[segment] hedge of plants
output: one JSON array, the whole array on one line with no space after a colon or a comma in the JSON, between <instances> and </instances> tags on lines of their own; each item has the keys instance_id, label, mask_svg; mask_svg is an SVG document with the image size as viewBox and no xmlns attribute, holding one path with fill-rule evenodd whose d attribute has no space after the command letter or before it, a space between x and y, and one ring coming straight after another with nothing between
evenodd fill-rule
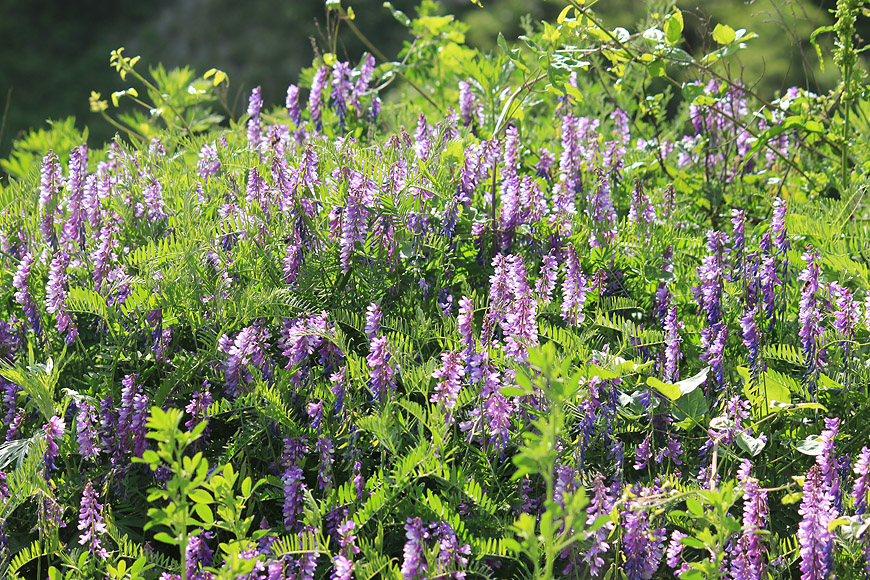
<instances>
[{"instance_id":1,"label":"hedge of plants","mask_svg":"<svg viewBox=\"0 0 870 580\"><path fill-rule=\"evenodd\" d=\"M90 107L120 131L113 142L91 149L70 124L29 135L3 163L10 180L0 191L0 382L4 441L0 448L0 578L218 579L675 578L685 579L861 578L868 563L870 328L870 215L865 199L870 122L854 28L862 3L840 0L835 26L817 31L812 40L833 39L834 53L819 52L843 79L832 94L818 95L796 86L768 99L740 79L740 53L773 41L720 23L704 56L683 51L683 14L674 8L650 15L636 30L608 29L584 3L571 1L555 22L527 23L527 35L487 55L464 46L465 25L425 1L414 18L385 5L415 37L392 61L355 27L353 10L327 1L336 23L372 48L355 63L339 61L326 46L280 103L264 103L256 88L242 119L225 116L228 78L220 71L149 69L119 48L109 62L131 86L106 98L94 92Z\"/></svg>"}]
</instances>

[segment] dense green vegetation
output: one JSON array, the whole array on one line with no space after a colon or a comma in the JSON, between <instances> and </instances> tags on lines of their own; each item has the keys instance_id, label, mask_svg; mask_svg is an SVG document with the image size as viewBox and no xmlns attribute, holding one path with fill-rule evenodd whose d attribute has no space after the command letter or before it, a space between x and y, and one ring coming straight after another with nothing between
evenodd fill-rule
<instances>
[{"instance_id":1,"label":"dense green vegetation","mask_svg":"<svg viewBox=\"0 0 870 580\"><path fill-rule=\"evenodd\" d=\"M574 2L544 21L526 21L516 41L499 34L491 52L469 46L469 24L424 1L413 15L385 6L410 39L395 61L367 36L352 8L329 1L329 27L318 55L277 103L251 90L246 115L234 116L232 77L219 69L165 68L118 48L109 59L123 89L91 93L89 107L117 136L103 147L86 146L90 133L69 122L29 133L0 164L10 180L0 188L0 417L6 441L0 448L0 578L230 579L655 578L858 578L868 564L870 329L870 233L866 201L870 122L856 32L863 3L840 0L833 24L802 35L829 75L830 90L762 86L742 75L768 42L753 29L718 23L690 44L689 14L673 4L652 9L633 27L606 24L593 8ZM337 47L347 34L368 50L351 61Z\"/></svg>"}]
</instances>

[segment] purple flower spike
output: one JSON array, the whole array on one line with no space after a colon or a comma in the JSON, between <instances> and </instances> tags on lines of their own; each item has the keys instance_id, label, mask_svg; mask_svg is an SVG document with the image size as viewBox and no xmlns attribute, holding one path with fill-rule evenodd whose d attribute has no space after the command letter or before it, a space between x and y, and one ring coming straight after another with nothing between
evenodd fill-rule
<instances>
[{"instance_id":1,"label":"purple flower spike","mask_svg":"<svg viewBox=\"0 0 870 580\"><path fill-rule=\"evenodd\" d=\"M368 92L370 84L372 80L376 64L375 57L368 53L365 59L360 65L359 70L359 74L350 97L350 105L356 109L358 118L362 116L361 103L362 97Z\"/></svg>"},{"instance_id":2,"label":"purple flower spike","mask_svg":"<svg viewBox=\"0 0 870 580\"><path fill-rule=\"evenodd\" d=\"M822 473L818 466L812 466L805 479L802 502L798 512L803 518L799 525L798 538L800 549L800 560L801 580L826 580L829 576L833 562L833 533L828 530L828 524L837 517L837 512L831 507L832 499L824 484Z\"/></svg>"},{"instance_id":3,"label":"purple flower spike","mask_svg":"<svg viewBox=\"0 0 870 580\"><path fill-rule=\"evenodd\" d=\"M300 517L302 513L304 491L307 487L302 480L304 475L300 466L293 464L284 473L282 477L282 481L284 488L284 497L283 510L284 526L289 530L294 530L300 528L302 523Z\"/></svg>"},{"instance_id":4,"label":"purple flower spike","mask_svg":"<svg viewBox=\"0 0 870 580\"><path fill-rule=\"evenodd\" d=\"M322 129L322 109L323 91L330 71L329 67L322 66L315 74L313 79L308 103L309 113L314 126L315 132L319 133Z\"/></svg>"},{"instance_id":5,"label":"purple flower spike","mask_svg":"<svg viewBox=\"0 0 870 580\"><path fill-rule=\"evenodd\" d=\"M427 568L427 564L424 558L424 543L427 536L421 518L408 518L405 526L407 542L405 544L403 551L403 561L401 569L402 576L404 580L415 580L425 574Z\"/></svg>"},{"instance_id":6,"label":"purple flower spike","mask_svg":"<svg viewBox=\"0 0 870 580\"><path fill-rule=\"evenodd\" d=\"M858 458L853 465L853 472L855 475L855 480L853 492L853 496L855 500L855 508L856 514L864 514L868 512L868 492L870 492L870 447L864 446Z\"/></svg>"},{"instance_id":7,"label":"purple flower spike","mask_svg":"<svg viewBox=\"0 0 870 580\"><path fill-rule=\"evenodd\" d=\"M665 359L663 367L663 378L665 382L672 383L676 382L679 377L678 369L679 359L682 358L680 347L682 340L679 333L680 325L677 316L677 311L675 302L669 292L667 295L667 312L664 320L665 342Z\"/></svg>"},{"instance_id":8,"label":"purple flower spike","mask_svg":"<svg viewBox=\"0 0 870 580\"><path fill-rule=\"evenodd\" d=\"M37 310L36 304L27 284L30 273L36 259L33 253L27 251L21 259L18 268L14 274L12 284L15 289L14 298L17 303L22 306L22 310L27 318L31 328L40 337L42 330L39 314Z\"/></svg>"},{"instance_id":9,"label":"purple flower spike","mask_svg":"<svg viewBox=\"0 0 870 580\"><path fill-rule=\"evenodd\" d=\"M332 72L332 85L333 89L331 97L333 102L333 106L339 121L340 130L344 132L348 103L348 99L351 90L350 79L350 68L348 62L336 62L333 67Z\"/></svg>"},{"instance_id":10,"label":"purple flower spike","mask_svg":"<svg viewBox=\"0 0 870 580\"><path fill-rule=\"evenodd\" d=\"M380 332L380 328L383 315L378 305L372 302L367 308L365 331L368 339L371 340Z\"/></svg>"},{"instance_id":11,"label":"purple flower spike","mask_svg":"<svg viewBox=\"0 0 870 580\"><path fill-rule=\"evenodd\" d=\"M436 385L435 390L430 399L432 403L443 403L444 407L449 410L453 410L456 405L461 386L462 377L465 373L460 354L454 351L442 353L442 365L440 369L436 369L432 375L433 378L440 379Z\"/></svg>"},{"instance_id":12,"label":"purple flower spike","mask_svg":"<svg viewBox=\"0 0 870 580\"><path fill-rule=\"evenodd\" d=\"M656 219L656 214L654 206L644 190L641 180L636 178L630 201L630 208L628 216L629 224L644 222L648 225L653 223Z\"/></svg>"},{"instance_id":13,"label":"purple flower spike","mask_svg":"<svg viewBox=\"0 0 870 580\"><path fill-rule=\"evenodd\" d=\"M263 103L260 86L253 88L249 101L247 112L250 117L247 123L247 131L248 143L252 148L256 150L260 149L262 140L262 125L260 115Z\"/></svg>"},{"instance_id":14,"label":"purple flower spike","mask_svg":"<svg viewBox=\"0 0 870 580\"><path fill-rule=\"evenodd\" d=\"M819 289L819 277L820 269L817 263L818 255L809 247L802 258L807 262L807 267L800 273L799 280L805 283L801 291L799 318L800 327L799 334L803 350L806 367L806 384L810 390L814 390L820 369L822 354L819 345L823 333L823 329L820 324L821 316L817 304L816 294Z\"/></svg>"},{"instance_id":15,"label":"purple flower spike","mask_svg":"<svg viewBox=\"0 0 870 580\"><path fill-rule=\"evenodd\" d=\"M566 259L565 276L563 284L563 297L561 310L563 319L572 326L578 326L585 318L583 311L589 289L586 279L583 275L576 252L573 246L569 246L566 251Z\"/></svg>"},{"instance_id":16,"label":"purple flower spike","mask_svg":"<svg viewBox=\"0 0 870 580\"><path fill-rule=\"evenodd\" d=\"M47 243L55 244L54 217L59 202L58 198L62 182L62 170L58 156L50 150L42 159L39 202L40 230Z\"/></svg>"},{"instance_id":17,"label":"purple flower spike","mask_svg":"<svg viewBox=\"0 0 870 580\"><path fill-rule=\"evenodd\" d=\"M302 122L301 113L299 107L299 87L293 84L288 86L286 98L286 106L291 120L294 124L297 130L301 128Z\"/></svg>"},{"instance_id":18,"label":"purple flower spike","mask_svg":"<svg viewBox=\"0 0 870 580\"><path fill-rule=\"evenodd\" d=\"M94 429L93 425L96 421L95 411L90 403L86 401L82 401L79 405L76 421L77 427L77 436L80 453L84 459L89 459L97 456L100 452L98 436Z\"/></svg>"},{"instance_id":19,"label":"purple flower spike","mask_svg":"<svg viewBox=\"0 0 870 580\"><path fill-rule=\"evenodd\" d=\"M220 172L221 166L215 142L203 144L198 157L197 168L198 174L207 182L210 176L216 175Z\"/></svg>"},{"instance_id":20,"label":"purple flower spike","mask_svg":"<svg viewBox=\"0 0 870 580\"><path fill-rule=\"evenodd\" d=\"M377 400L383 402L385 401L388 394L395 386L393 380L395 369L390 363L391 356L388 348L389 344L386 337L381 336L373 339L370 344L370 352L366 359L367 364L370 369L371 388Z\"/></svg>"},{"instance_id":21,"label":"purple flower spike","mask_svg":"<svg viewBox=\"0 0 870 580\"><path fill-rule=\"evenodd\" d=\"M102 506L98 501L97 494L92 485L88 480L82 496L79 518L78 530L83 532L77 542L81 545L87 545L88 551L92 554L104 558L108 558L108 554L102 546L101 541L98 536L108 531L101 514Z\"/></svg>"},{"instance_id":22,"label":"purple flower spike","mask_svg":"<svg viewBox=\"0 0 870 580\"><path fill-rule=\"evenodd\" d=\"M59 448L57 441L62 439L65 433L66 425L62 418L54 415L43 428L46 445L44 456L46 479L53 470L55 465L55 460L58 456Z\"/></svg>"},{"instance_id":23,"label":"purple flower spike","mask_svg":"<svg viewBox=\"0 0 870 580\"><path fill-rule=\"evenodd\" d=\"M68 293L66 271L70 262L70 255L65 251L59 251L54 257L49 267L48 280L46 288L46 311L55 315L58 331L66 334L65 340L68 345L73 343L78 335L78 331L75 322L70 314L66 309L66 300Z\"/></svg>"}]
</instances>

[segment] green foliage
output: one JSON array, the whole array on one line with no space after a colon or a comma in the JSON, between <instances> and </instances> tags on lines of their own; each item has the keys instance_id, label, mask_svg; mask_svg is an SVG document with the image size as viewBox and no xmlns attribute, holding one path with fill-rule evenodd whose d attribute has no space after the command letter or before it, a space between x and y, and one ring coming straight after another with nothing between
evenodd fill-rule
<instances>
[{"instance_id":1,"label":"green foliage","mask_svg":"<svg viewBox=\"0 0 870 580\"><path fill-rule=\"evenodd\" d=\"M804 546L789 539L800 520L798 482L811 466L859 454L867 438L870 339L861 300L870 286L870 232L863 200L870 157L848 137L870 135L860 91L845 100L798 90L770 102L738 75L740 60L766 40L734 23L719 22L705 37L706 50L692 50L690 12L667 5L631 28L612 26L587 3L573 2L514 41L502 33L489 54L467 45L468 23L425 1L414 15L386 6L413 38L394 62L367 38L352 7L329 1L326 45L299 82L296 104L233 116L226 73L144 66L118 48L110 62L126 88L90 102L105 121L125 132L77 169L75 156L56 177L38 175L36 159L65 136L61 127L22 146L16 181L0 192L0 273L5 279L0 346L4 429L11 435L0 451L8 495L0 516L17 537L0 556L0 572L12 576L155 578L163 573L238 578L270 565L286 575L410 578L415 559L430 577L668 576L660 558L670 531L687 534L671 546L689 578L725 578L741 534L763 536L766 558L796 563ZM57 521L57 511L84 518L76 504L86 481L99 482L109 557L98 558ZM860 560L861 499L847 496L861 482L841 473L838 514L839 572ZM737 516L752 492L747 465L771 496L764 534ZM355 65L339 58L339 29L355 34L374 57ZM64 417L67 431L52 436L52 417ZM821 280L804 266L814 248ZM191 548L210 541L211 564ZM838 436L824 418L839 417Z\"/></svg>"}]
</instances>

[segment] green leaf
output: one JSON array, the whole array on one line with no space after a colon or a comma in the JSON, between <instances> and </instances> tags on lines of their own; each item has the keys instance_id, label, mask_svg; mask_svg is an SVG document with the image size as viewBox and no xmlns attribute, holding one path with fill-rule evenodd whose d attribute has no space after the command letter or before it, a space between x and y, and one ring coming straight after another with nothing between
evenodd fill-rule
<instances>
[{"instance_id":1,"label":"green leaf","mask_svg":"<svg viewBox=\"0 0 870 580\"><path fill-rule=\"evenodd\" d=\"M718 43L724 45L732 44L736 37L736 33L734 29L729 26L719 23L715 28L713 32L713 39Z\"/></svg>"},{"instance_id":2,"label":"green leaf","mask_svg":"<svg viewBox=\"0 0 870 580\"><path fill-rule=\"evenodd\" d=\"M212 495L207 491L203 489L196 489L191 491L188 496L191 501L198 504L210 504L214 502Z\"/></svg>"},{"instance_id":3,"label":"green leaf","mask_svg":"<svg viewBox=\"0 0 870 580\"><path fill-rule=\"evenodd\" d=\"M512 386L508 386L506 387L502 387L499 391L505 398L524 396L530 393L518 387Z\"/></svg>"},{"instance_id":4,"label":"green leaf","mask_svg":"<svg viewBox=\"0 0 870 580\"><path fill-rule=\"evenodd\" d=\"M651 76L656 77L661 77L665 76L666 72L665 63L663 59L657 58L647 65L647 69Z\"/></svg>"},{"instance_id":5,"label":"green leaf","mask_svg":"<svg viewBox=\"0 0 870 580\"><path fill-rule=\"evenodd\" d=\"M695 517L703 515L703 508L700 502L693 498L690 497L686 499L686 504L687 508Z\"/></svg>"},{"instance_id":6,"label":"green leaf","mask_svg":"<svg viewBox=\"0 0 870 580\"><path fill-rule=\"evenodd\" d=\"M681 38L684 26L684 23L681 11L679 9L675 9L674 13L670 14L666 19L664 25L664 29L667 41L670 44L676 44Z\"/></svg>"},{"instance_id":7,"label":"green leaf","mask_svg":"<svg viewBox=\"0 0 870 580\"><path fill-rule=\"evenodd\" d=\"M194 505L194 510L197 515L204 524L209 525L213 524L215 520L213 514L211 510L208 506L204 504L199 503Z\"/></svg>"},{"instance_id":8,"label":"green leaf","mask_svg":"<svg viewBox=\"0 0 870 580\"><path fill-rule=\"evenodd\" d=\"M765 445L765 441L762 439L754 437L743 430L737 438L737 445L742 449L748 452L753 456L757 456L763 449Z\"/></svg>"},{"instance_id":9,"label":"green leaf","mask_svg":"<svg viewBox=\"0 0 870 580\"><path fill-rule=\"evenodd\" d=\"M796 448L798 451L806 455L813 456L819 455L823 452L824 446L824 442L820 435L812 435L797 443Z\"/></svg>"},{"instance_id":10,"label":"green leaf","mask_svg":"<svg viewBox=\"0 0 870 580\"><path fill-rule=\"evenodd\" d=\"M171 536L165 532L159 532L154 535L154 539L161 542L173 545L177 545L181 543L175 538Z\"/></svg>"},{"instance_id":11,"label":"green leaf","mask_svg":"<svg viewBox=\"0 0 870 580\"><path fill-rule=\"evenodd\" d=\"M680 396L674 404L673 414L679 422L688 419L698 420L708 412L709 406L705 395L702 390L693 390L687 394Z\"/></svg>"},{"instance_id":12,"label":"green leaf","mask_svg":"<svg viewBox=\"0 0 870 580\"><path fill-rule=\"evenodd\" d=\"M156 452L150 449L147 450L145 450L142 456L142 460L147 463L154 465L160 464L160 458Z\"/></svg>"},{"instance_id":13,"label":"green leaf","mask_svg":"<svg viewBox=\"0 0 870 580\"><path fill-rule=\"evenodd\" d=\"M666 383L655 377L649 376L646 380L647 385L654 388L663 394L664 396L673 401L680 397L680 389L679 385Z\"/></svg>"},{"instance_id":14,"label":"green leaf","mask_svg":"<svg viewBox=\"0 0 870 580\"><path fill-rule=\"evenodd\" d=\"M684 380L679 381L676 383L679 387L681 395L686 395L694 391L705 382L711 367L707 366L697 374Z\"/></svg>"},{"instance_id":15,"label":"green leaf","mask_svg":"<svg viewBox=\"0 0 870 580\"><path fill-rule=\"evenodd\" d=\"M706 545L701 541L693 537L687 537L679 540L683 545L691 548L700 549L706 549Z\"/></svg>"}]
</instances>

